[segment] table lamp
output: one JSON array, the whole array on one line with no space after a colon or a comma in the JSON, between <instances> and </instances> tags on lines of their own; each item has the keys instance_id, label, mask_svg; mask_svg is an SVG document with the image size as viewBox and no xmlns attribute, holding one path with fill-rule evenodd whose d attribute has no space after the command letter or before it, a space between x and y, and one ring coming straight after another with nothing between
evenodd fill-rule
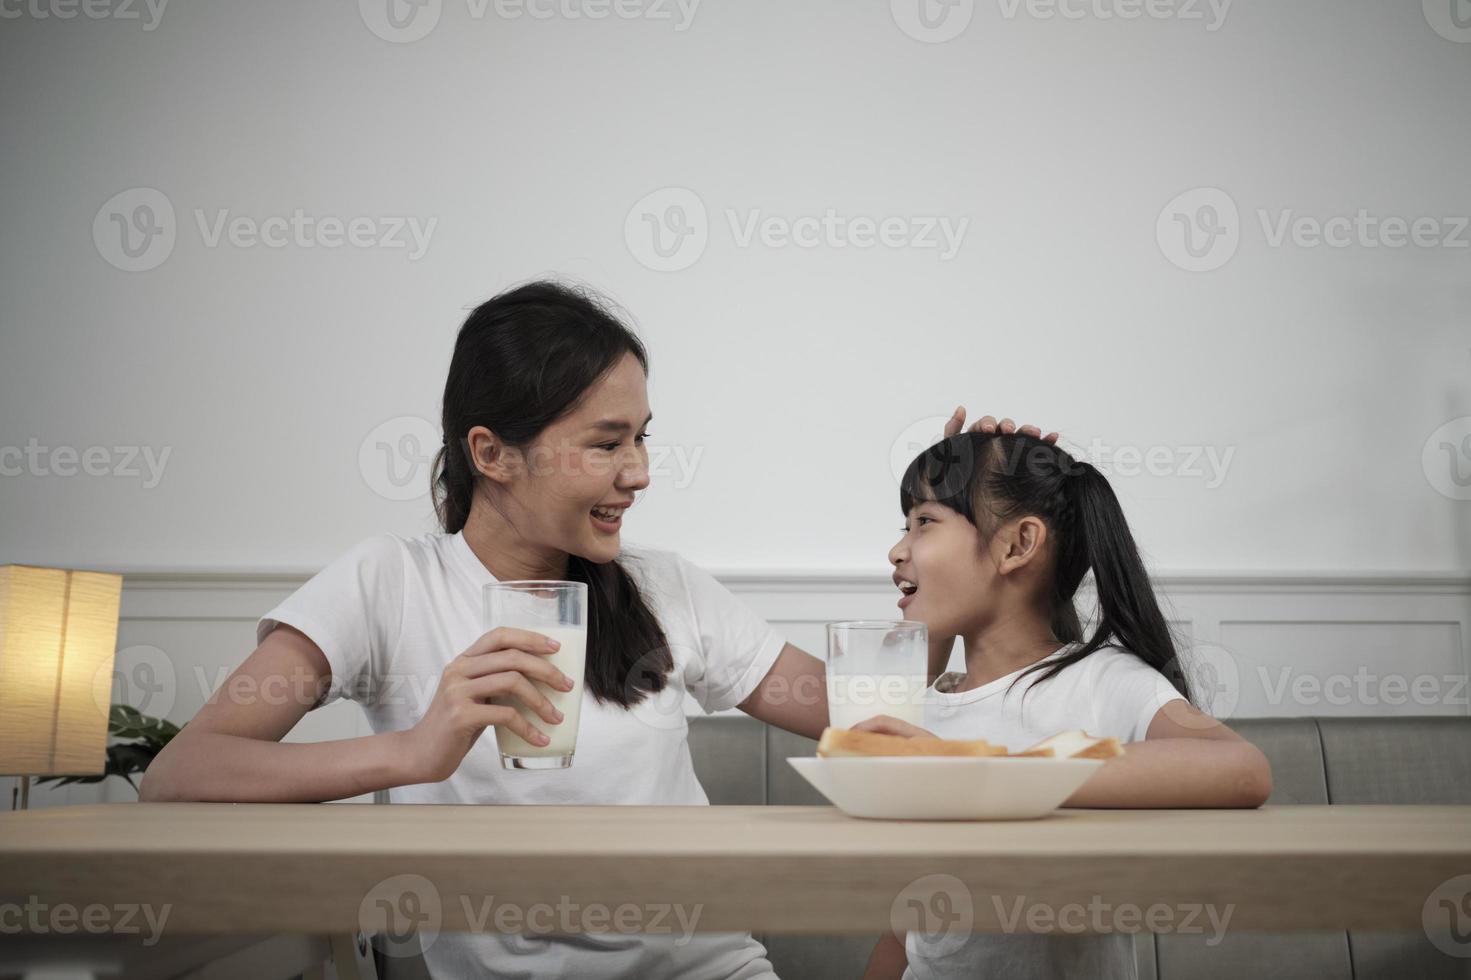
<instances>
[{"instance_id":1,"label":"table lamp","mask_svg":"<svg viewBox=\"0 0 1471 980\"><path fill-rule=\"evenodd\" d=\"M114 574L4 564L0 569L0 775L20 776L20 810L28 807L30 778L36 776L104 773L122 577Z\"/></svg>"}]
</instances>

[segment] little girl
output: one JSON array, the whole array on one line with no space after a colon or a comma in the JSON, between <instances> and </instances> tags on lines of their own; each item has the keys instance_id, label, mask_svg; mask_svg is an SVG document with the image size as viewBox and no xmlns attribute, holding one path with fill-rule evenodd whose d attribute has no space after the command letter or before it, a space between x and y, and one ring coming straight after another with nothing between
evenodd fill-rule
<instances>
[{"instance_id":1,"label":"little girl","mask_svg":"<svg viewBox=\"0 0 1471 980\"><path fill-rule=\"evenodd\" d=\"M1193 707L1171 636L1116 496L1098 469L1031 435L970 432L947 437L910 463L900 486L905 535L889 554L906 619L926 622L931 638L930 676L925 730L883 715L855 727L894 734L989 740L1015 751L1058 732L1077 729L1131 743L1064 803L1076 807L1257 807L1271 794L1270 767L1261 752L1223 724ZM927 950L922 936L885 936L872 953L865 980L994 977L1135 978L1131 935L1118 932L1091 934L974 933L960 949ZM1085 638L1074 604L1075 592L1090 569L1095 579L1099 611L1096 629ZM956 637L964 642L965 672L940 674Z\"/></svg>"}]
</instances>

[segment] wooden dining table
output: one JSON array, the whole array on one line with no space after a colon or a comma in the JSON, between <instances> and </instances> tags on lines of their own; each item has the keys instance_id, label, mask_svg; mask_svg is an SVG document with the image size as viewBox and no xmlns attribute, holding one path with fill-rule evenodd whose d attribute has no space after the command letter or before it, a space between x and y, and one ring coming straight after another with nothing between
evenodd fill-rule
<instances>
[{"instance_id":1,"label":"wooden dining table","mask_svg":"<svg viewBox=\"0 0 1471 980\"><path fill-rule=\"evenodd\" d=\"M111 929L123 907L151 909L170 936L312 937L320 945L296 949L310 959L337 942L340 976L354 936L361 961L365 935L413 931L594 932L757 931L799 933L868 932L903 926L929 931L955 924L973 931L1204 931L1223 925L1232 930L1277 931L1330 929L1423 930L1432 895L1471 870L1471 810L1454 806L1271 805L1254 810L1060 810L1034 821L865 821L819 806L544 806L128 803L0 813L0 929L18 905L40 919L10 918L47 929L46 909L112 909Z\"/></svg>"}]
</instances>

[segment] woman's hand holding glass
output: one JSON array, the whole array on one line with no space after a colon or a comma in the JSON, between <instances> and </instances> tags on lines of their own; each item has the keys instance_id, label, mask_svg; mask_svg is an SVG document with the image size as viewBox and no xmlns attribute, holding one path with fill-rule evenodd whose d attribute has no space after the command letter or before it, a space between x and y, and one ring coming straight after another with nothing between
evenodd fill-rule
<instances>
[{"instance_id":1,"label":"woman's hand holding glass","mask_svg":"<svg viewBox=\"0 0 1471 980\"><path fill-rule=\"evenodd\" d=\"M546 745L551 740L512 705L486 703L492 698L517 699L549 725L559 724L564 716L531 681L539 681L557 690L571 691L574 681L545 658L560 646L542 633L504 627L490 630L446 666L429 707L419 722L405 734L410 768L420 782L437 782L453 774L485 728L503 725L533 745Z\"/></svg>"}]
</instances>

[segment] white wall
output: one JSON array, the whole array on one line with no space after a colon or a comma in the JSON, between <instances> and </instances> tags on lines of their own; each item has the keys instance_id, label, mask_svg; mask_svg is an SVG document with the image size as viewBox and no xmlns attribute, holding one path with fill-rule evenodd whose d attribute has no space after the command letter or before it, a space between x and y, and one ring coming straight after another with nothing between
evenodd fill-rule
<instances>
[{"instance_id":1,"label":"white wall","mask_svg":"<svg viewBox=\"0 0 1471 980\"><path fill-rule=\"evenodd\" d=\"M380 424L406 415L434 419L454 333L468 306L510 283L551 270L584 278L632 310L653 352L654 443L701 455L691 483L665 474L630 519L629 536L718 568L879 569L899 527L890 448L914 424L960 403L1061 428L1076 444L1235 451L1219 487L1192 475L1116 477L1144 546L1161 569L1447 571L1471 569L1471 505L1446 495L1452 459L1471 475L1471 316L1471 231L1459 231L1461 247L1271 246L1258 214L1452 219L1471 214L1470 42L1449 21L1449 0L1238 0L1223 18L1192 1L1195 18L1049 19L1002 0L955 6L965 31L940 44L906 35L906 2L704 0L688 25L652 17L507 17L464 0L430 0L417 42L386 41L368 28L381 4L170 3L158 21L53 17L57 0L28 0L1 19L0 449L106 447L94 469L120 466L123 445L170 452L161 477L57 475L55 458L0 478L0 561L109 568L310 571L379 529L411 533L433 526L427 499L385 500L383 466L360 466L360 448ZM738 246L727 213L970 220L960 251L947 262L931 249ZM208 246L195 218L221 212L262 221L271 215L437 221L423 258L402 249ZM635 202L668 186L693 190L707 214L708 245L688 269L649 269ZM1239 211L1236 254L1213 272L1188 272L1167 204L1184 191L1220 187ZM150 270L128 273L109 214L131 215L137 187L157 188L175 211L173 251Z\"/></svg>"}]
</instances>

